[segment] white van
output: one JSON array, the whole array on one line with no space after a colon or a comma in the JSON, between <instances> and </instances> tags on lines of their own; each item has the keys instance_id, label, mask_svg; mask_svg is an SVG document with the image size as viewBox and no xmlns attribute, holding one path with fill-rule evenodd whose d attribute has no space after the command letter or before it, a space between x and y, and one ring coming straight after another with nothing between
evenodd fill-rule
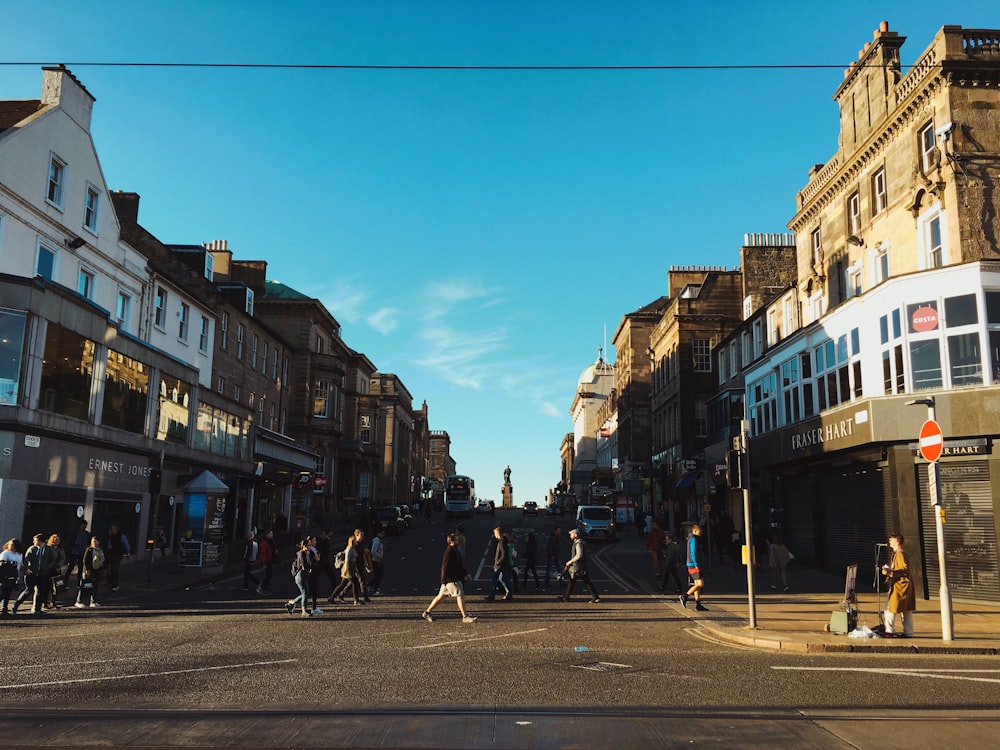
<instances>
[{"instance_id":1,"label":"white van","mask_svg":"<svg viewBox=\"0 0 1000 750\"><path fill-rule=\"evenodd\" d=\"M584 505L578 507L576 519L576 527L581 537L585 539L602 539L614 541L616 537L615 515L613 510L605 505Z\"/></svg>"}]
</instances>

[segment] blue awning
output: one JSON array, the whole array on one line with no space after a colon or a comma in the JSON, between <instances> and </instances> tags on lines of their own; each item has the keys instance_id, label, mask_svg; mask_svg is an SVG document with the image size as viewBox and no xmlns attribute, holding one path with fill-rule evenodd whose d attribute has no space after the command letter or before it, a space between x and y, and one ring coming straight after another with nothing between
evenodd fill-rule
<instances>
[{"instance_id":1,"label":"blue awning","mask_svg":"<svg viewBox=\"0 0 1000 750\"><path fill-rule=\"evenodd\" d=\"M677 488L686 488L694 485L700 475L700 472L691 472L681 476L676 485Z\"/></svg>"}]
</instances>

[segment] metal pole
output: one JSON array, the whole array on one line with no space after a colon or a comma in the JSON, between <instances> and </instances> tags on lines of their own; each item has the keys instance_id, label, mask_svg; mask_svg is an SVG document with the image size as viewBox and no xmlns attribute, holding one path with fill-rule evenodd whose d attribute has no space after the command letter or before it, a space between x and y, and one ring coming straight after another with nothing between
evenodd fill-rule
<instances>
[{"instance_id":1,"label":"metal pole","mask_svg":"<svg viewBox=\"0 0 1000 750\"><path fill-rule=\"evenodd\" d=\"M940 503L940 480L937 461L932 461L928 467L928 488L935 518L935 525L940 584L939 595L941 613L942 639L946 641L953 641L953 614L951 597L947 579L944 533L942 514L942 509ZM928 404L928 420L936 422L935 402L932 397Z\"/></svg>"},{"instance_id":2,"label":"metal pole","mask_svg":"<svg viewBox=\"0 0 1000 750\"><path fill-rule=\"evenodd\" d=\"M749 434L750 424L749 420L741 420L740 447L740 482L743 489L744 535L747 551L747 584L749 615L749 627L753 629L757 628L754 577L754 563L749 482Z\"/></svg>"}]
</instances>

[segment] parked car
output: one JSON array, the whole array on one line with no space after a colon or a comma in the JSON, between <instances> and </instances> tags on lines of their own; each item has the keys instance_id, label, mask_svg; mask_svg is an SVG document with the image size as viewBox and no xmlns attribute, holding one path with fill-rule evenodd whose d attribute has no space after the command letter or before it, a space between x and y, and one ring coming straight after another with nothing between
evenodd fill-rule
<instances>
[{"instance_id":1,"label":"parked car","mask_svg":"<svg viewBox=\"0 0 1000 750\"><path fill-rule=\"evenodd\" d=\"M533 501L526 501L523 506L522 513L523 516L531 515L538 516L539 514L538 504Z\"/></svg>"},{"instance_id":2,"label":"parked car","mask_svg":"<svg viewBox=\"0 0 1000 750\"><path fill-rule=\"evenodd\" d=\"M563 506L558 502L554 502L547 505L546 512L551 516L555 516L562 517L564 513Z\"/></svg>"},{"instance_id":3,"label":"parked car","mask_svg":"<svg viewBox=\"0 0 1000 750\"><path fill-rule=\"evenodd\" d=\"M375 509L375 519L386 531L387 535L403 534L407 527L405 519L399 506L386 506Z\"/></svg>"},{"instance_id":4,"label":"parked car","mask_svg":"<svg viewBox=\"0 0 1000 750\"><path fill-rule=\"evenodd\" d=\"M577 508L576 527L581 537L585 539L603 539L612 541L616 540L615 512L607 505L584 505Z\"/></svg>"}]
</instances>

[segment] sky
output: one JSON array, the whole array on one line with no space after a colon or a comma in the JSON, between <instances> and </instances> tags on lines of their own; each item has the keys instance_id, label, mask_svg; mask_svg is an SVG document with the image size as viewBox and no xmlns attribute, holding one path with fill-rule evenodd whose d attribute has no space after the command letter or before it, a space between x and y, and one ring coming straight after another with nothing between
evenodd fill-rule
<instances>
[{"instance_id":1,"label":"sky","mask_svg":"<svg viewBox=\"0 0 1000 750\"><path fill-rule=\"evenodd\" d=\"M65 63L96 99L91 131L109 188L141 194L139 222L167 244L227 240L237 260L268 260L268 276L322 301L341 324L345 342L403 381L418 408L426 399L431 429L448 431L459 472L475 478L479 496L499 500L505 465L511 467L515 504L542 500L560 478L560 442L573 428L569 412L581 372L599 356L615 361L609 341L623 316L667 293L667 272L672 266L737 266L745 232L785 232L810 168L836 153L839 111L832 97L847 67L883 20L908 40L901 51L904 68L916 60L944 24L983 29L1000 27L995 1L972 0L950 7L921 0L813 2L767 0L696 3L503 0L268 2L249 0L175 0L171 3L57 0L26 4L7 0L0 35L0 99L39 98L42 65ZM670 66L655 70L428 70L418 66ZM392 70L314 66L401 66ZM95 63L173 63L170 67ZM224 67L176 66L195 63L230 64Z\"/></svg>"}]
</instances>

